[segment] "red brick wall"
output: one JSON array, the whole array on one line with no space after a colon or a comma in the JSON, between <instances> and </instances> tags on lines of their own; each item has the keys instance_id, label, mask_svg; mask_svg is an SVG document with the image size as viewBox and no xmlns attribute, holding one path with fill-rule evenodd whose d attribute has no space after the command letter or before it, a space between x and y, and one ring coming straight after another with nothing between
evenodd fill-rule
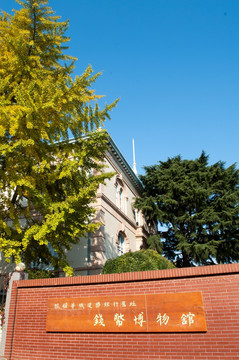
<instances>
[{"instance_id":1,"label":"red brick wall","mask_svg":"<svg viewBox=\"0 0 239 360\"><path fill-rule=\"evenodd\" d=\"M38 280L27 280L14 282L10 312L5 357L9 360L48 360L127 359L158 359L176 360L185 359L193 360L220 359L239 359L239 264L224 265L133 273ZM101 295L117 295L176 292L192 292L194 291L202 291L204 307L207 325L207 332L203 333L46 333L47 299L59 297L85 297Z\"/></svg>"}]
</instances>

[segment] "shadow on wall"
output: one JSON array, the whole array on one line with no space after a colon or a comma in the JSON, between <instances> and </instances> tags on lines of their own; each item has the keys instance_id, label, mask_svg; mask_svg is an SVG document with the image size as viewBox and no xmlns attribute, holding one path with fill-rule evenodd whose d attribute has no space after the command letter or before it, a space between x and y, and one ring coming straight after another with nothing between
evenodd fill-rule
<instances>
[{"instance_id":1,"label":"shadow on wall","mask_svg":"<svg viewBox=\"0 0 239 360\"><path fill-rule=\"evenodd\" d=\"M97 249L91 253L91 265L94 266L103 266L107 259L116 258L118 255L117 248L115 240L115 237L105 232L104 237L105 238L102 237L97 239L97 246L96 244Z\"/></svg>"},{"instance_id":2,"label":"shadow on wall","mask_svg":"<svg viewBox=\"0 0 239 360\"><path fill-rule=\"evenodd\" d=\"M112 258L116 258L118 255L118 253L116 243L116 239L114 235L111 235L107 233L105 235L105 261Z\"/></svg>"}]
</instances>

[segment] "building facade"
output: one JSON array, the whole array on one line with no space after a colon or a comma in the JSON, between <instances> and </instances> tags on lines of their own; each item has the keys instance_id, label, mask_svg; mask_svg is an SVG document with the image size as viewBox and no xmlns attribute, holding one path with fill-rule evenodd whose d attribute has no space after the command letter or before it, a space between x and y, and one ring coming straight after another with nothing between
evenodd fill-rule
<instances>
[{"instance_id":1,"label":"building facade","mask_svg":"<svg viewBox=\"0 0 239 360\"><path fill-rule=\"evenodd\" d=\"M75 274L84 275L88 275L99 274L104 264L107 259L114 258L126 252L139 250L145 241L148 235L147 226L141 213L133 208L133 204L136 197L140 196L143 190L142 185L137 176L131 168L112 139L110 137L109 144L109 149L106 153L105 157L106 171L113 172L116 174L109 180L107 180L105 184L101 184L98 190L96 203L93 205L96 209L96 215L93 220L101 223L100 228L94 233L80 240L79 244L73 246L72 250L68 252L67 257L70 264L75 270Z\"/></svg>"},{"instance_id":2,"label":"building facade","mask_svg":"<svg viewBox=\"0 0 239 360\"><path fill-rule=\"evenodd\" d=\"M104 184L100 184L97 194L96 202L92 205L96 210L95 218L91 220L102 224L95 233L87 234L86 238L81 238L78 244L72 246L72 250L67 252L67 259L70 266L74 268L76 275L86 275L99 274L106 260L110 258L114 258L126 252L139 250L146 239L148 234L146 225L140 212L133 208L134 199L140 195L143 189L140 181L135 173L131 168L116 145L110 137L109 140L109 148L105 155L105 171L114 173L114 176ZM15 265L6 263L0 252L0 273L7 273L14 270ZM63 276L63 271L59 273Z\"/></svg>"}]
</instances>

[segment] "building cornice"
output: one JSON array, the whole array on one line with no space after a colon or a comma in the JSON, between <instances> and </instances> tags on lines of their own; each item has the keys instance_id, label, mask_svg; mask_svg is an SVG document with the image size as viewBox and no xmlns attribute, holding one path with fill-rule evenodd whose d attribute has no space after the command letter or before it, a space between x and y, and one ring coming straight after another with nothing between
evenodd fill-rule
<instances>
[{"instance_id":1,"label":"building cornice","mask_svg":"<svg viewBox=\"0 0 239 360\"><path fill-rule=\"evenodd\" d=\"M120 151L110 136L109 134L109 151L121 167L123 171L134 185L140 195L141 194L143 190L143 186L137 175L135 174L133 170L129 165Z\"/></svg>"},{"instance_id":2,"label":"building cornice","mask_svg":"<svg viewBox=\"0 0 239 360\"><path fill-rule=\"evenodd\" d=\"M98 199L100 199L106 203L118 214L131 225L134 229L135 231L137 228L137 226L135 222L133 221L118 207L104 194L102 193L98 193L97 196Z\"/></svg>"},{"instance_id":3,"label":"building cornice","mask_svg":"<svg viewBox=\"0 0 239 360\"><path fill-rule=\"evenodd\" d=\"M139 193L140 194L141 194L143 190L143 186L137 175L134 172L132 168L131 168L119 149L107 131L106 132L108 136L109 140L108 144L109 146L108 152L115 158L122 170L127 176L133 184ZM73 143L77 140L76 139L72 138L65 142ZM82 139L86 139L88 138L87 134L86 136L82 136ZM63 140L62 143L65 143L64 142ZM57 142L60 143L61 143L61 142Z\"/></svg>"}]
</instances>

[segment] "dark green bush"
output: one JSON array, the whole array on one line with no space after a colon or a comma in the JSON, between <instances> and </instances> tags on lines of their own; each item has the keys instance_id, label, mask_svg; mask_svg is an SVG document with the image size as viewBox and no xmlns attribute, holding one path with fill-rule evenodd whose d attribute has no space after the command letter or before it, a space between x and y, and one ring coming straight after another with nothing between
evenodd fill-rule
<instances>
[{"instance_id":1,"label":"dark green bush","mask_svg":"<svg viewBox=\"0 0 239 360\"><path fill-rule=\"evenodd\" d=\"M27 270L28 275L28 279L38 279L47 278L51 278L55 277L54 272L49 270L29 269L31 270Z\"/></svg>"},{"instance_id":2,"label":"dark green bush","mask_svg":"<svg viewBox=\"0 0 239 360\"><path fill-rule=\"evenodd\" d=\"M102 274L119 273L127 272L144 271L151 270L166 269L175 268L174 264L155 251L150 249L142 250L134 252L129 252L122 255L114 259L107 260L102 270Z\"/></svg>"}]
</instances>

